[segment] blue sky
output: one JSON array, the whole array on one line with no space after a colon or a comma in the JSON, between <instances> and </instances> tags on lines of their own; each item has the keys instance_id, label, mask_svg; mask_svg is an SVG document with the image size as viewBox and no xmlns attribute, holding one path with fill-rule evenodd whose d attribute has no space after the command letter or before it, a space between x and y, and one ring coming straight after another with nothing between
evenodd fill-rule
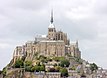
<instances>
[{"instance_id":1,"label":"blue sky","mask_svg":"<svg viewBox=\"0 0 107 78\"><path fill-rule=\"evenodd\" d=\"M54 13L54 22L55 26L59 31L60 29L63 31L67 33L68 33L69 38L71 41L78 40L79 40L79 46L82 53L82 58L89 61L90 62L94 62L100 66L104 68L107 68L107 60L106 62L107 56L107 21L106 23L107 17L107 1L105 0L0 0L0 69L7 65L12 58L13 53L14 49L17 45L21 45L30 40L34 40L35 36L38 34L47 34L47 29L50 23L50 12L53 7Z\"/></svg>"}]
</instances>

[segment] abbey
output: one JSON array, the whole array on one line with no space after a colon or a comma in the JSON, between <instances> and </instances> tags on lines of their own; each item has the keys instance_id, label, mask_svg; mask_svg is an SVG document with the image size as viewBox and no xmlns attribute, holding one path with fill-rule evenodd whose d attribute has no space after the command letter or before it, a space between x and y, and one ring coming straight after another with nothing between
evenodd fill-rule
<instances>
[{"instance_id":1,"label":"abbey","mask_svg":"<svg viewBox=\"0 0 107 78\"><path fill-rule=\"evenodd\" d=\"M18 59L23 57L24 55L26 58L26 60L32 60L34 54L39 53L41 55L43 55L49 57L54 56L59 57L66 56L67 54L73 57L76 57L81 58L81 52L79 51L78 42L79 41L75 41L75 43L70 42L70 41L67 36L67 34L62 31L56 31L55 24L54 26L53 19L53 11L51 14L51 18L49 28L48 26L48 31L47 35L40 35L36 36L34 41L29 41L24 44L26 45L18 46L16 47L14 51L13 57L14 61Z\"/></svg>"}]
</instances>

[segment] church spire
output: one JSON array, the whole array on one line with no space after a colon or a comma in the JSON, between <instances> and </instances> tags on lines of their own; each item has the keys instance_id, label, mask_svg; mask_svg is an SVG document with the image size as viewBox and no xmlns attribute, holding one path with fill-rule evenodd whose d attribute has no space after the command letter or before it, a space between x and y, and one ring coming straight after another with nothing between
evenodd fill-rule
<instances>
[{"instance_id":1,"label":"church spire","mask_svg":"<svg viewBox=\"0 0 107 78\"><path fill-rule=\"evenodd\" d=\"M51 10L51 15L50 24L48 28L55 28L54 24L53 23L53 10Z\"/></svg>"},{"instance_id":2,"label":"church spire","mask_svg":"<svg viewBox=\"0 0 107 78\"><path fill-rule=\"evenodd\" d=\"M53 10L51 10L51 20L50 21L52 25L53 22Z\"/></svg>"}]
</instances>

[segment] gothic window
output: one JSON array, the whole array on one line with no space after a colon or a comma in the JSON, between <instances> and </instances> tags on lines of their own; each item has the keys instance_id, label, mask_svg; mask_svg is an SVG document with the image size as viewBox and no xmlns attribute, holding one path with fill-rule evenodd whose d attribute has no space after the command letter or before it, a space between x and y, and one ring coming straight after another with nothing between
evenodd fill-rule
<instances>
[{"instance_id":1,"label":"gothic window","mask_svg":"<svg viewBox=\"0 0 107 78\"><path fill-rule=\"evenodd\" d=\"M63 40L63 35L61 35L61 40Z\"/></svg>"},{"instance_id":2,"label":"gothic window","mask_svg":"<svg viewBox=\"0 0 107 78\"><path fill-rule=\"evenodd\" d=\"M16 51L16 55L18 55L18 51Z\"/></svg>"},{"instance_id":3,"label":"gothic window","mask_svg":"<svg viewBox=\"0 0 107 78\"><path fill-rule=\"evenodd\" d=\"M56 56L56 51L55 54Z\"/></svg>"},{"instance_id":4,"label":"gothic window","mask_svg":"<svg viewBox=\"0 0 107 78\"><path fill-rule=\"evenodd\" d=\"M54 32L54 29L49 29L49 32Z\"/></svg>"},{"instance_id":5,"label":"gothic window","mask_svg":"<svg viewBox=\"0 0 107 78\"><path fill-rule=\"evenodd\" d=\"M52 40L57 40L55 38Z\"/></svg>"},{"instance_id":6,"label":"gothic window","mask_svg":"<svg viewBox=\"0 0 107 78\"><path fill-rule=\"evenodd\" d=\"M60 40L60 34L58 34L58 40Z\"/></svg>"},{"instance_id":7,"label":"gothic window","mask_svg":"<svg viewBox=\"0 0 107 78\"><path fill-rule=\"evenodd\" d=\"M53 33L53 28L52 31Z\"/></svg>"}]
</instances>

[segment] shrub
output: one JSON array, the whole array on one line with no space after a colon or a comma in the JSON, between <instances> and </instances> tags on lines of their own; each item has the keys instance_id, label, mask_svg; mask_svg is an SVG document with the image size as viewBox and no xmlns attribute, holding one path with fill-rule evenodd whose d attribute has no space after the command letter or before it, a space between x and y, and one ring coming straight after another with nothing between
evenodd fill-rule
<instances>
[{"instance_id":1,"label":"shrub","mask_svg":"<svg viewBox=\"0 0 107 78\"><path fill-rule=\"evenodd\" d=\"M61 76L62 77L68 77L68 70L66 68L62 68L61 70L60 68Z\"/></svg>"},{"instance_id":2,"label":"shrub","mask_svg":"<svg viewBox=\"0 0 107 78\"><path fill-rule=\"evenodd\" d=\"M25 66L31 66L32 65L32 61L25 61Z\"/></svg>"},{"instance_id":3,"label":"shrub","mask_svg":"<svg viewBox=\"0 0 107 78\"><path fill-rule=\"evenodd\" d=\"M25 66L25 71L30 72L32 72L32 66L27 66L26 68Z\"/></svg>"},{"instance_id":4,"label":"shrub","mask_svg":"<svg viewBox=\"0 0 107 78\"><path fill-rule=\"evenodd\" d=\"M95 63L91 63L93 64L90 64L90 68L92 72L98 69L98 67Z\"/></svg>"},{"instance_id":5,"label":"shrub","mask_svg":"<svg viewBox=\"0 0 107 78\"><path fill-rule=\"evenodd\" d=\"M19 59L15 62L14 67L17 68L21 68L25 65L24 64L23 60Z\"/></svg>"},{"instance_id":6,"label":"shrub","mask_svg":"<svg viewBox=\"0 0 107 78\"><path fill-rule=\"evenodd\" d=\"M69 67L70 63L67 59L62 59L60 62L60 66L63 67Z\"/></svg>"}]
</instances>

